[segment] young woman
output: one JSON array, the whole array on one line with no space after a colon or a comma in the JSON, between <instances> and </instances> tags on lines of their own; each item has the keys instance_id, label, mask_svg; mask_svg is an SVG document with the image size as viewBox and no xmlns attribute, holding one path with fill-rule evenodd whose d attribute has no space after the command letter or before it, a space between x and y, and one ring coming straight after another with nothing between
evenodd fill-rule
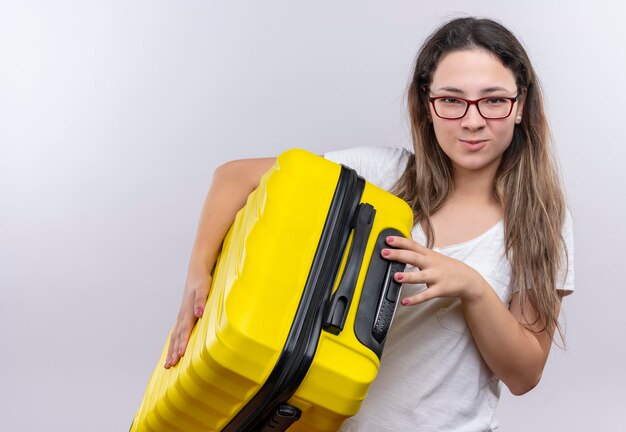
<instances>
[{"instance_id":1,"label":"young woman","mask_svg":"<svg viewBox=\"0 0 626 432\"><path fill-rule=\"evenodd\" d=\"M495 412L502 381L514 395L522 395L538 384L554 337L562 297L573 291L573 245L571 225L549 146L549 135L539 84L526 52L511 32L491 19L460 18L447 23L430 36L420 50L408 93L414 153L396 148L357 148L325 154L327 158L353 167L369 181L393 192L410 203L416 216L412 239L389 237L386 241L395 248L382 250L383 257L408 263L407 270L394 276L403 283L402 302L388 336L379 374L358 414L345 422L342 431L490 431L497 428ZM233 161L217 168L201 217L180 312L173 333L165 368L175 365L183 354L193 325L202 313L210 282L210 274L224 236L234 217L274 158Z\"/></svg>"}]
</instances>

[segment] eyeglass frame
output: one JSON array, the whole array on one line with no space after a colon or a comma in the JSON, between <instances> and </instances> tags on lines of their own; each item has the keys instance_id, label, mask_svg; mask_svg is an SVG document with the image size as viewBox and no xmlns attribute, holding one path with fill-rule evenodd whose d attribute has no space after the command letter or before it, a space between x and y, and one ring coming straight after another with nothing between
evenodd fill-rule
<instances>
[{"instance_id":1,"label":"eyeglass frame","mask_svg":"<svg viewBox=\"0 0 626 432\"><path fill-rule=\"evenodd\" d=\"M490 120L497 120L507 118L512 114L513 107L519 98L519 94L514 97L496 96L489 96L481 98L475 100L471 100L463 98L456 96L444 96L428 97L429 102L430 102L437 117L448 120L457 120L463 118L467 113L471 105L476 105L477 110L480 116L485 119ZM507 115L502 117L485 117L480 110L478 103L483 100L491 99L496 98L509 100L511 102L509 111ZM454 98L463 101L467 103L466 108L462 116L456 117L442 117L437 111L435 105L435 101L440 99L444 99L447 98Z\"/></svg>"}]
</instances>

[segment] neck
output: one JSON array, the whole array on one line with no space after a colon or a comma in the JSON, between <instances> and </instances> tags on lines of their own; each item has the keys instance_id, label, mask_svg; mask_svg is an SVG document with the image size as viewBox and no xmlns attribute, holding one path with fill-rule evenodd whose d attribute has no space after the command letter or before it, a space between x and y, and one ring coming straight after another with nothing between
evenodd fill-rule
<instances>
[{"instance_id":1,"label":"neck","mask_svg":"<svg viewBox=\"0 0 626 432\"><path fill-rule=\"evenodd\" d=\"M454 170L454 187L452 195L455 199L459 199L483 202L494 202L495 198L493 192L495 176L497 165L494 167L486 167L482 170L469 170L457 167Z\"/></svg>"}]
</instances>

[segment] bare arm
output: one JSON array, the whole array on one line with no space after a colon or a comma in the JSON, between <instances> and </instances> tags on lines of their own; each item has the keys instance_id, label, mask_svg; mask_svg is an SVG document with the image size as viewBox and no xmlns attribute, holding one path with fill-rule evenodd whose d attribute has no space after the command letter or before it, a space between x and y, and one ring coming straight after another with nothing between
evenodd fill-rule
<instances>
[{"instance_id":1,"label":"bare arm","mask_svg":"<svg viewBox=\"0 0 626 432\"><path fill-rule=\"evenodd\" d=\"M504 382L513 394L521 395L529 391L539 383L550 351L553 334L542 329L542 324L536 321L535 311L528 302L524 306L524 315L522 314L519 293L514 293L509 310L481 276L476 294L462 301L465 315L475 341L483 358L492 371Z\"/></svg>"},{"instance_id":2,"label":"bare arm","mask_svg":"<svg viewBox=\"0 0 626 432\"><path fill-rule=\"evenodd\" d=\"M258 185L262 176L275 163L275 158L262 158L231 161L218 167L214 173L212 182L201 213L196 236L190 259L188 274L180 310L171 335L165 367L168 368L177 364L186 349L190 334L197 320L203 313L211 281L210 275L220 250L222 242L237 213L245 204L248 196Z\"/></svg>"},{"instance_id":3,"label":"bare arm","mask_svg":"<svg viewBox=\"0 0 626 432\"><path fill-rule=\"evenodd\" d=\"M534 311L529 304L524 305L526 318L522 315L519 294L514 294L509 310L490 285L477 271L462 262L438 253L419 244L412 240L399 237L389 237L388 243L400 249L383 249L382 253L385 258L397 260L414 266L421 271L397 273L396 280L404 283L427 284L428 288L413 296L402 300L404 306L418 304L437 297L457 298L461 300L465 316L474 339L483 359L496 376L504 382L513 394L520 395L532 389L540 380L549 352L553 335L544 330L536 333L524 327L536 319ZM539 322L529 326L534 330L538 331L543 328Z\"/></svg>"}]
</instances>

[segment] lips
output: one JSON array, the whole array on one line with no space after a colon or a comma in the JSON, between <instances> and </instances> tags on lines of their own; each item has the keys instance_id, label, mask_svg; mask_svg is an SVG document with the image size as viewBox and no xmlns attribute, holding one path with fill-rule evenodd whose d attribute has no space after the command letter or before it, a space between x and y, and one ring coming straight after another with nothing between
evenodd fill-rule
<instances>
[{"instance_id":1,"label":"lips","mask_svg":"<svg viewBox=\"0 0 626 432\"><path fill-rule=\"evenodd\" d=\"M482 148L486 144L488 140L466 140L460 139L459 141L467 148L470 150L478 150Z\"/></svg>"}]
</instances>

